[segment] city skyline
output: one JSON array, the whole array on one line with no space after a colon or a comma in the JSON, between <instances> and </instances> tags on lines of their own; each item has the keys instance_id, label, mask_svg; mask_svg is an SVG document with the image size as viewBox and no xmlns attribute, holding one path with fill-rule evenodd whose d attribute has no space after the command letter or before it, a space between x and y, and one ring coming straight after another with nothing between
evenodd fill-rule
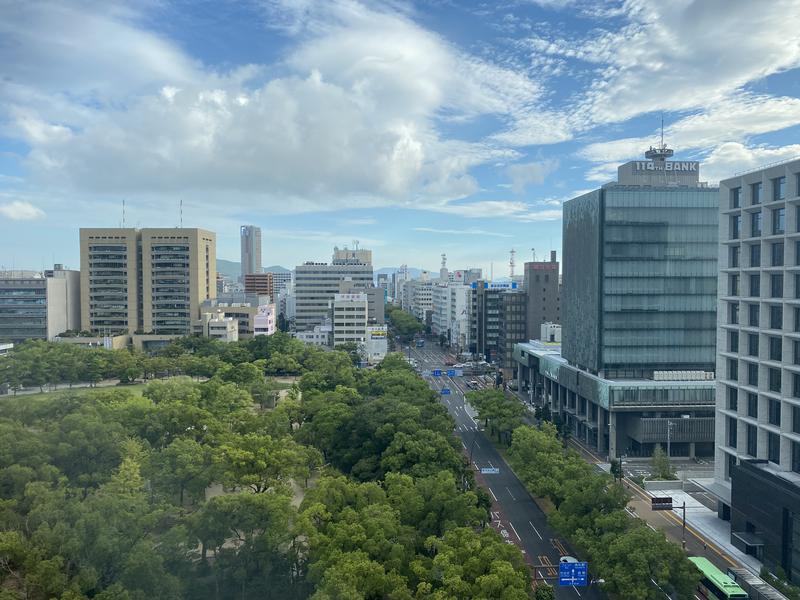
<instances>
[{"instance_id":1,"label":"city skyline","mask_svg":"<svg viewBox=\"0 0 800 600\"><path fill-rule=\"evenodd\" d=\"M797 138L800 108L798 32L786 15L798 10L796 2L775 2L768 13L752 2L660 3L641 0L597 6L591 2L543 0L476 7L470 2L439 4L337 2L208 4L127 3L38 2L0 8L0 31L11 43L4 47L6 73L0 91L0 227L5 242L0 263L7 268L41 268L56 262L78 267L78 227L115 227L124 219L128 227L202 227L218 233L218 258L238 260L240 224L248 222L263 229L263 264L293 267L307 260L328 260L331 248L358 241L375 252L376 267L407 264L436 271L443 251L451 268L479 267L506 276L509 249L516 248L518 263L561 249L561 204L566 200L614 178L616 167L659 141L661 117L676 159L702 161L702 178L711 182L800 154Z\"/></svg>"}]
</instances>

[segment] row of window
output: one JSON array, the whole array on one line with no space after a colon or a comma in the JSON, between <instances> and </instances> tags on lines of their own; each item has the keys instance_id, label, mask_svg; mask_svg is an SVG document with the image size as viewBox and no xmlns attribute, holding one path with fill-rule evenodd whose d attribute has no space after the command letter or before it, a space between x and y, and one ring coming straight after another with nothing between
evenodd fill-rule
<instances>
[{"instance_id":1,"label":"row of window","mask_svg":"<svg viewBox=\"0 0 800 600\"><path fill-rule=\"evenodd\" d=\"M770 264L765 266L784 266L785 262L784 260L785 248L784 241L771 243L769 246L770 256ZM749 263L748 267L758 267L762 266L761 255L761 244L753 244L749 246ZM729 249L729 257L728 268L736 268L742 266L740 246L731 246ZM795 242L794 264L800 267L800 241Z\"/></svg>"},{"instance_id":2,"label":"row of window","mask_svg":"<svg viewBox=\"0 0 800 600\"><path fill-rule=\"evenodd\" d=\"M769 298L784 298L784 273L773 273L767 275L769 283ZM761 273L748 275L749 297L756 298L762 298L761 287ZM729 274L728 279L728 296L742 296L740 283L741 279L740 274ZM794 279L794 299L800 299L800 273L793 275Z\"/></svg>"},{"instance_id":3,"label":"row of window","mask_svg":"<svg viewBox=\"0 0 800 600\"><path fill-rule=\"evenodd\" d=\"M768 306L768 317L769 329L779 330L783 329L783 306L779 304ZM748 317L747 326L756 327L760 325L760 304L747 304ZM740 308L738 302L730 302L728 305L728 324L739 324L740 320ZM800 332L800 307L793 307L793 319L794 327L793 332Z\"/></svg>"},{"instance_id":4,"label":"row of window","mask_svg":"<svg viewBox=\"0 0 800 600\"><path fill-rule=\"evenodd\" d=\"M782 393L782 373L780 368L775 368L767 367L768 390L778 394ZM747 361L746 366L745 380L740 382L756 389L759 385L759 364ZM738 360L729 358L727 361L727 376L729 380L739 382L739 364ZM800 374L792 373L791 397L800 398Z\"/></svg>"},{"instance_id":5,"label":"row of window","mask_svg":"<svg viewBox=\"0 0 800 600\"><path fill-rule=\"evenodd\" d=\"M772 201L777 201L784 200L786 196L786 176L781 176L771 180ZM749 185L751 206L761 204L763 195L762 182L757 182ZM737 187L729 189L730 208L739 208L741 205L742 195L741 197L742 187ZM800 190L800 173L797 174L797 189Z\"/></svg>"},{"instance_id":6,"label":"row of window","mask_svg":"<svg viewBox=\"0 0 800 600\"><path fill-rule=\"evenodd\" d=\"M785 207L772 209L772 235L785 234ZM758 237L762 235L762 211L750 213L750 237ZM738 214L730 216L730 239L739 239L742 231L742 215ZM800 211L798 211L798 219L796 231L800 231Z\"/></svg>"}]
</instances>

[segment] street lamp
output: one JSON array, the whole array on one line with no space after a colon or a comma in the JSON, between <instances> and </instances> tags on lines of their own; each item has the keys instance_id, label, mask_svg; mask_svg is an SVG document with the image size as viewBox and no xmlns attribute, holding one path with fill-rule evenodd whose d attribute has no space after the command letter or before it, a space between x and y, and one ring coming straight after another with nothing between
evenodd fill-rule
<instances>
[{"instance_id":1,"label":"street lamp","mask_svg":"<svg viewBox=\"0 0 800 600\"><path fill-rule=\"evenodd\" d=\"M674 425L671 419L668 418L667 421L668 425L667 430L668 428L667 435L667 455L668 459L671 459L671 433L673 425Z\"/></svg>"}]
</instances>

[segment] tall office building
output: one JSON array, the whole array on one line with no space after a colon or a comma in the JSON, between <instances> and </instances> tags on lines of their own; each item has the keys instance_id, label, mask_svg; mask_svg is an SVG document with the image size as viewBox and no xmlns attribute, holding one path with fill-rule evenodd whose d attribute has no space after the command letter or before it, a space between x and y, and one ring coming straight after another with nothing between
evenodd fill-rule
<instances>
[{"instance_id":1,"label":"tall office building","mask_svg":"<svg viewBox=\"0 0 800 600\"><path fill-rule=\"evenodd\" d=\"M500 336L500 325L503 302L502 294L511 290L518 290L517 282L492 282L480 280L471 284L470 289L470 352L490 362L496 360L498 356L498 343Z\"/></svg>"},{"instance_id":2,"label":"tall office building","mask_svg":"<svg viewBox=\"0 0 800 600\"><path fill-rule=\"evenodd\" d=\"M524 267L524 286L527 294L526 317L526 339L540 339L541 324L548 322L553 323L560 323L560 291L559 264L557 260L555 251L551 251L550 260L538 262L525 262Z\"/></svg>"},{"instance_id":3,"label":"tall office building","mask_svg":"<svg viewBox=\"0 0 800 600\"><path fill-rule=\"evenodd\" d=\"M321 325L330 312L330 304L336 294L340 293L340 283L345 280L351 281L354 287L372 287L373 279L373 269L371 264L358 262L358 258L337 258L332 264L308 262L297 266L295 270L295 324L298 331L313 330L315 325Z\"/></svg>"},{"instance_id":4,"label":"tall office building","mask_svg":"<svg viewBox=\"0 0 800 600\"><path fill-rule=\"evenodd\" d=\"M274 292L276 296L290 284L291 284L293 275L290 270L265 269L264 273L269 273L272 275Z\"/></svg>"},{"instance_id":5,"label":"tall office building","mask_svg":"<svg viewBox=\"0 0 800 600\"><path fill-rule=\"evenodd\" d=\"M81 328L102 335L129 334L137 331L165 335L186 335L191 332L192 320L199 317L199 307L204 300L216 297L216 238L214 233L196 228L110 229L80 229L81 250Z\"/></svg>"},{"instance_id":6,"label":"tall office building","mask_svg":"<svg viewBox=\"0 0 800 600\"><path fill-rule=\"evenodd\" d=\"M570 425L574 436L608 456L650 456L657 443L676 456L712 455L714 431L715 351L718 190L699 181L699 162L667 161L673 151L663 146L648 150L646 161L631 161L618 167L618 181L564 203L563 236L564 271L561 298L562 347L537 343L517 343L514 352L521 388L530 390L531 399L545 403Z\"/></svg>"},{"instance_id":7,"label":"tall office building","mask_svg":"<svg viewBox=\"0 0 800 600\"><path fill-rule=\"evenodd\" d=\"M18 343L28 339L52 340L62 332L80 329L80 280L78 271L64 269L62 265L57 265L51 270L34 274L11 272L0 274L0 342L11 342Z\"/></svg>"},{"instance_id":8,"label":"tall office building","mask_svg":"<svg viewBox=\"0 0 800 600\"><path fill-rule=\"evenodd\" d=\"M741 550L754 555L774 572L779 566L793 582L800 583L800 201L800 159L721 181L719 198L720 248L717 355L715 492L720 500L720 517L731 520L731 542Z\"/></svg>"},{"instance_id":9,"label":"tall office building","mask_svg":"<svg viewBox=\"0 0 800 600\"><path fill-rule=\"evenodd\" d=\"M240 226L241 258L241 271L242 281L247 274L262 272L262 258L261 235L261 228L251 225Z\"/></svg>"}]
</instances>

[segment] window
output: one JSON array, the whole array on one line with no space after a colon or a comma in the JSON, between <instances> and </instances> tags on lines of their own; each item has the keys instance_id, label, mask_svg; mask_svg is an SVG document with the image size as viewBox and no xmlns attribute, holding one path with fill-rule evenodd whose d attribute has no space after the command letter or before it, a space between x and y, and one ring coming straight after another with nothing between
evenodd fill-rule
<instances>
[{"instance_id":1,"label":"window","mask_svg":"<svg viewBox=\"0 0 800 600\"><path fill-rule=\"evenodd\" d=\"M793 312L794 314L794 331L796 332L800 332L800 308L796 307L795 307Z\"/></svg>"},{"instance_id":2,"label":"window","mask_svg":"<svg viewBox=\"0 0 800 600\"><path fill-rule=\"evenodd\" d=\"M741 215L734 215L730 217L730 239L737 239L740 237L741 223Z\"/></svg>"},{"instance_id":3,"label":"window","mask_svg":"<svg viewBox=\"0 0 800 600\"><path fill-rule=\"evenodd\" d=\"M729 249L729 267L739 267L740 247L738 246L731 246Z\"/></svg>"},{"instance_id":4,"label":"window","mask_svg":"<svg viewBox=\"0 0 800 600\"><path fill-rule=\"evenodd\" d=\"M757 304L749 304L748 307L748 322L749 326L755 327L759 326L759 316L760 306Z\"/></svg>"},{"instance_id":5,"label":"window","mask_svg":"<svg viewBox=\"0 0 800 600\"><path fill-rule=\"evenodd\" d=\"M770 313L770 328L779 330L783 328L782 310L782 306L778 305L773 305L769 307Z\"/></svg>"},{"instance_id":6,"label":"window","mask_svg":"<svg viewBox=\"0 0 800 600\"><path fill-rule=\"evenodd\" d=\"M792 406L792 432L795 433L800 434L800 407Z\"/></svg>"},{"instance_id":7,"label":"window","mask_svg":"<svg viewBox=\"0 0 800 600\"><path fill-rule=\"evenodd\" d=\"M778 305L773 305L769 307L769 325L770 329L783 329L783 308L780 304Z\"/></svg>"},{"instance_id":8,"label":"window","mask_svg":"<svg viewBox=\"0 0 800 600\"><path fill-rule=\"evenodd\" d=\"M738 392L737 388L733 387L728 387L727 390L728 391L727 398L727 409L733 411L738 411Z\"/></svg>"},{"instance_id":9,"label":"window","mask_svg":"<svg viewBox=\"0 0 800 600\"><path fill-rule=\"evenodd\" d=\"M750 246L750 267L757 267L761 265L761 259L760 248L761 250L760 244L754 244Z\"/></svg>"},{"instance_id":10,"label":"window","mask_svg":"<svg viewBox=\"0 0 800 600\"><path fill-rule=\"evenodd\" d=\"M749 288L751 297L760 297L760 274L751 274L749 277Z\"/></svg>"},{"instance_id":11,"label":"window","mask_svg":"<svg viewBox=\"0 0 800 600\"><path fill-rule=\"evenodd\" d=\"M728 364L727 362L728 370L727 368L728 374L728 379L734 381L738 381L738 362L734 359L728 359Z\"/></svg>"},{"instance_id":12,"label":"window","mask_svg":"<svg viewBox=\"0 0 800 600\"><path fill-rule=\"evenodd\" d=\"M740 279L738 274L729 274L729 296L739 296L739 283Z\"/></svg>"},{"instance_id":13,"label":"window","mask_svg":"<svg viewBox=\"0 0 800 600\"><path fill-rule=\"evenodd\" d=\"M770 290L772 298L783 298L783 274L770 274Z\"/></svg>"},{"instance_id":14,"label":"window","mask_svg":"<svg viewBox=\"0 0 800 600\"><path fill-rule=\"evenodd\" d=\"M781 176L772 180L773 201L784 200L785 198L785 188L786 180L785 176Z\"/></svg>"},{"instance_id":15,"label":"window","mask_svg":"<svg viewBox=\"0 0 800 600\"><path fill-rule=\"evenodd\" d=\"M796 266L800 266L800 241L796 241L798 242L795 242L795 264ZM798 215L800 215L800 210L798 210Z\"/></svg>"},{"instance_id":16,"label":"window","mask_svg":"<svg viewBox=\"0 0 800 600\"><path fill-rule=\"evenodd\" d=\"M748 334L748 355L751 356L758 357L759 351L759 338L757 334Z\"/></svg>"},{"instance_id":17,"label":"window","mask_svg":"<svg viewBox=\"0 0 800 600\"><path fill-rule=\"evenodd\" d=\"M771 244L771 266L784 266L784 242L778 242Z\"/></svg>"},{"instance_id":18,"label":"window","mask_svg":"<svg viewBox=\"0 0 800 600\"><path fill-rule=\"evenodd\" d=\"M757 456L757 428L752 425L747 425L747 452L750 456L755 457Z\"/></svg>"},{"instance_id":19,"label":"window","mask_svg":"<svg viewBox=\"0 0 800 600\"><path fill-rule=\"evenodd\" d=\"M780 465L780 439L779 435L771 432L768 435L768 460L776 465Z\"/></svg>"},{"instance_id":20,"label":"window","mask_svg":"<svg viewBox=\"0 0 800 600\"><path fill-rule=\"evenodd\" d=\"M761 236L762 232L762 227L761 225L762 221L761 216L761 212L751 213L751 237L756 237Z\"/></svg>"},{"instance_id":21,"label":"window","mask_svg":"<svg viewBox=\"0 0 800 600\"><path fill-rule=\"evenodd\" d=\"M800 399L800 375L796 374L792 374L792 396Z\"/></svg>"},{"instance_id":22,"label":"window","mask_svg":"<svg viewBox=\"0 0 800 600\"><path fill-rule=\"evenodd\" d=\"M736 331L731 331L727 333L729 337L728 342L729 342L728 347L729 352L738 353L739 337L739 333Z\"/></svg>"},{"instance_id":23,"label":"window","mask_svg":"<svg viewBox=\"0 0 800 600\"><path fill-rule=\"evenodd\" d=\"M780 337L769 337L769 359L771 360L778 361L782 360L782 341Z\"/></svg>"},{"instance_id":24,"label":"window","mask_svg":"<svg viewBox=\"0 0 800 600\"><path fill-rule=\"evenodd\" d=\"M795 274L794 277L794 296L796 299L800 298L800 274Z\"/></svg>"},{"instance_id":25,"label":"window","mask_svg":"<svg viewBox=\"0 0 800 600\"><path fill-rule=\"evenodd\" d=\"M768 384L769 390L773 392L780 393L781 391L781 373L780 369L770 368L768 371Z\"/></svg>"},{"instance_id":26,"label":"window","mask_svg":"<svg viewBox=\"0 0 800 600\"><path fill-rule=\"evenodd\" d=\"M781 234L785 233L785 208L780 208L772 210L772 234Z\"/></svg>"},{"instance_id":27,"label":"window","mask_svg":"<svg viewBox=\"0 0 800 600\"><path fill-rule=\"evenodd\" d=\"M758 400L757 395L752 393L748 393L748 402L747 413L749 417L756 419L758 418Z\"/></svg>"},{"instance_id":28,"label":"window","mask_svg":"<svg viewBox=\"0 0 800 600\"><path fill-rule=\"evenodd\" d=\"M732 448L737 448L737 420L734 418L728 417L728 446Z\"/></svg>"},{"instance_id":29,"label":"window","mask_svg":"<svg viewBox=\"0 0 800 600\"><path fill-rule=\"evenodd\" d=\"M729 324L739 324L739 306L738 302L732 302L728 304L729 310Z\"/></svg>"},{"instance_id":30,"label":"window","mask_svg":"<svg viewBox=\"0 0 800 600\"><path fill-rule=\"evenodd\" d=\"M729 189L730 208L740 208L740 199L741 187Z\"/></svg>"},{"instance_id":31,"label":"window","mask_svg":"<svg viewBox=\"0 0 800 600\"><path fill-rule=\"evenodd\" d=\"M800 443L792 442L791 446L792 450L792 471L800 474Z\"/></svg>"},{"instance_id":32,"label":"window","mask_svg":"<svg viewBox=\"0 0 800 600\"><path fill-rule=\"evenodd\" d=\"M759 368L757 363L747 363L747 384L754 387L758 387L758 372Z\"/></svg>"},{"instance_id":33,"label":"window","mask_svg":"<svg viewBox=\"0 0 800 600\"><path fill-rule=\"evenodd\" d=\"M761 190L762 186L761 182L756 182L758 183L751 184L750 189L751 187L751 204L754 205L760 204L761 200Z\"/></svg>"},{"instance_id":34,"label":"window","mask_svg":"<svg viewBox=\"0 0 800 600\"><path fill-rule=\"evenodd\" d=\"M778 400L770 399L768 406L769 406L768 419L769 424L780 427L781 421L781 402Z\"/></svg>"}]
</instances>

